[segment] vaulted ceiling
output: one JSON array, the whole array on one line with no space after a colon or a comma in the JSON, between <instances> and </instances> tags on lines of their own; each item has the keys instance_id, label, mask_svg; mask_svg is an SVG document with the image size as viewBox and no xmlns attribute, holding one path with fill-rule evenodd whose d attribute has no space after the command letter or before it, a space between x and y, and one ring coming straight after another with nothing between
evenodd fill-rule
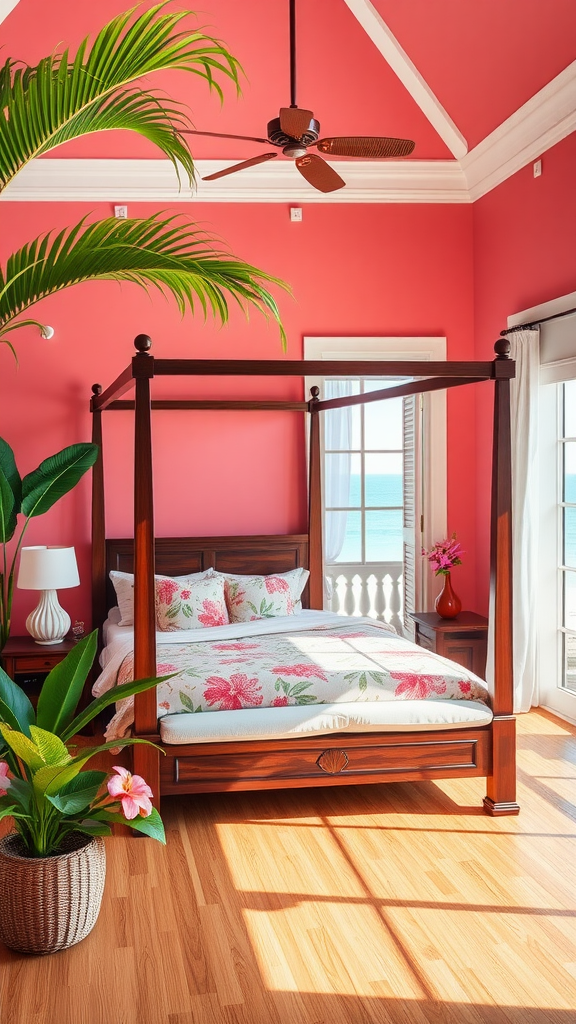
<instances>
[{"instance_id":1,"label":"vaulted ceiling","mask_svg":"<svg viewBox=\"0 0 576 1024\"><path fill-rule=\"evenodd\" d=\"M408 161L346 162L348 189L331 197L347 201L388 200L410 188L421 189L423 201L434 186L445 195L439 201L471 201L576 128L576 0L434 0L297 0L297 103L312 110L321 123L321 135L389 135L415 139L416 147ZM288 0L202 0L199 22L220 37L240 61L246 74L240 99L228 87L224 106L199 83L177 73L154 79L154 84L188 105L197 129L264 136L267 122L289 103L289 55ZM127 0L99 0L98 5L83 0L0 0L2 52L33 63L62 42L73 46L128 6ZM276 198L285 198L281 188L300 190L295 198L320 199L296 173L291 163L281 158L268 165L201 186L202 198L232 197L231 186L240 193L257 179L262 189L283 182ZM110 133L73 142L55 155L61 160L151 160L159 155L147 144L124 133ZM192 147L202 169L255 155L267 148L257 144L196 137Z\"/></svg>"}]
</instances>

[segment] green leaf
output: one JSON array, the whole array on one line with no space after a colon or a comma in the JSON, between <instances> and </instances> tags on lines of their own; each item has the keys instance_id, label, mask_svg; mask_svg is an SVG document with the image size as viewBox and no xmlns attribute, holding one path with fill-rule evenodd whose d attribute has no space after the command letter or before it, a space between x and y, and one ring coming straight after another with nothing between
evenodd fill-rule
<instances>
[{"instance_id":1,"label":"green leaf","mask_svg":"<svg viewBox=\"0 0 576 1024\"><path fill-rule=\"evenodd\" d=\"M11 679L4 670L0 667L0 720L26 736L30 735L29 727L36 721L36 715L33 707L26 693L15 683Z\"/></svg>"},{"instance_id":2,"label":"green leaf","mask_svg":"<svg viewBox=\"0 0 576 1024\"><path fill-rule=\"evenodd\" d=\"M10 781L10 787L7 796L2 800L16 801L19 806L25 811L29 810L32 793L32 785L26 780L18 778L12 778Z\"/></svg>"},{"instance_id":3,"label":"green leaf","mask_svg":"<svg viewBox=\"0 0 576 1024\"><path fill-rule=\"evenodd\" d=\"M295 684L291 689L291 695L295 696L301 693L313 684L309 681L302 681Z\"/></svg>"},{"instance_id":4,"label":"green leaf","mask_svg":"<svg viewBox=\"0 0 576 1024\"><path fill-rule=\"evenodd\" d=\"M68 815L77 814L92 804L107 777L107 772L92 771L81 772L70 782L53 795L48 795L48 800L61 812Z\"/></svg>"},{"instance_id":5,"label":"green leaf","mask_svg":"<svg viewBox=\"0 0 576 1024\"><path fill-rule=\"evenodd\" d=\"M11 539L15 531L17 520L17 515L20 511L22 490L21 478L16 466L13 452L10 446L4 439L0 437L0 542L4 543Z\"/></svg>"},{"instance_id":6,"label":"green leaf","mask_svg":"<svg viewBox=\"0 0 576 1024\"><path fill-rule=\"evenodd\" d=\"M193 702L189 696L184 691L180 691L179 694L182 705L190 712L194 712L194 706Z\"/></svg>"},{"instance_id":7,"label":"green leaf","mask_svg":"<svg viewBox=\"0 0 576 1024\"><path fill-rule=\"evenodd\" d=\"M314 695L301 694L296 697L296 705L305 705L318 703Z\"/></svg>"},{"instance_id":8,"label":"green leaf","mask_svg":"<svg viewBox=\"0 0 576 1024\"><path fill-rule=\"evenodd\" d=\"M60 738L53 733L37 727L31 724L30 729L31 739L35 744L42 759L47 766L62 766L69 762L71 758L67 748Z\"/></svg>"},{"instance_id":9,"label":"green leaf","mask_svg":"<svg viewBox=\"0 0 576 1024\"><path fill-rule=\"evenodd\" d=\"M165 676L151 678L130 682L113 687L108 691L93 701L82 711L76 717L61 733L61 739L66 742L79 732L105 708L121 699L146 690L159 683L174 677L177 673L172 673ZM120 746L119 741L112 745Z\"/></svg>"},{"instance_id":10,"label":"green leaf","mask_svg":"<svg viewBox=\"0 0 576 1024\"><path fill-rule=\"evenodd\" d=\"M35 793L41 796L45 795L47 796L56 794L63 787L73 780L80 772L84 761L71 761L63 766L45 766L34 772L32 783Z\"/></svg>"},{"instance_id":11,"label":"green leaf","mask_svg":"<svg viewBox=\"0 0 576 1024\"><path fill-rule=\"evenodd\" d=\"M88 443L82 443L69 446L43 461L38 468L24 477L22 484L22 511L29 519L47 512L56 502L76 485L84 474L96 461L98 454L98 446Z\"/></svg>"},{"instance_id":12,"label":"green leaf","mask_svg":"<svg viewBox=\"0 0 576 1024\"><path fill-rule=\"evenodd\" d=\"M361 673L358 683L360 692L366 691L367 687L367 682L366 673Z\"/></svg>"},{"instance_id":13,"label":"green leaf","mask_svg":"<svg viewBox=\"0 0 576 1024\"><path fill-rule=\"evenodd\" d=\"M111 827L102 822L86 819L79 823L74 823L74 830L83 832L83 833L94 836L109 836L113 833Z\"/></svg>"},{"instance_id":14,"label":"green leaf","mask_svg":"<svg viewBox=\"0 0 576 1024\"><path fill-rule=\"evenodd\" d=\"M165 844L166 843L164 827L162 820L156 808L153 808L151 814L146 817L138 816L131 820L126 819L123 815L102 810L93 816L96 818L107 822L126 825L151 837Z\"/></svg>"},{"instance_id":15,"label":"green leaf","mask_svg":"<svg viewBox=\"0 0 576 1024\"><path fill-rule=\"evenodd\" d=\"M93 631L89 636L78 642L60 663L53 668L43 683L37 706L37 721L39 726L60 736L71 722L84 688L85 682L95 657L97 646L97 631Z\"/></svg>"},{"instance_id":16,"label":"green leaf","mask_svg":"<svg viewBox=\"0 0 576 1024\"><path fill-rule=\"evenodd\" d=\"M4 723L0 723L0 731L5 741L18 757L22 761L34 772L43 767L45 763L40 755L36 745L25 735L21 732L13 729L8 725Z\"/></svg>"}]
</instances>

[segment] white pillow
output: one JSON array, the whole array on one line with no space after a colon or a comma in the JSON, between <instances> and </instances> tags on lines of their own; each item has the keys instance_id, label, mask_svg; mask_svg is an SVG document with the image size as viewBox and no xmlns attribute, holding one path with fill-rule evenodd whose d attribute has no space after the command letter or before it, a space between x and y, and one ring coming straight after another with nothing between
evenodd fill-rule
<instances>
[{"instance_id":1,"label":"white pillow","mask_svg":"<svg viewBox=\"0 0 576 1024\"><path fill-rule=\"evenodd\" d=\"M299 614L302 610L302 604L300 599L310 574L308 570L301 567L284 573L273 573L266 576L254 574L244 575L225 573L218 573L229 583L240 583L243 590L249 583L250 589L266 587L265 581L273 578L283 580L288 584L291 604L290 610L284 609L280 610L280 603L277 611L268 610L266 616L285 614ZM231 594L231 589L228 585L226 592L229 613L231 621L246 621L255 615L247 615L249 610L245 609L247 618L237 618L230 608ZM262 594L266 596L263 589Z\"/></svg>"},{"instance_id":2,"label":"white pillow","mask_svg":"<svg viewBox=\"0 0 576 1024\"><path fill-rule=\"evenodd\" d=\"M109 575L115 590L121 617L118 624L122 626L134 625L134 574L117 571L110 571ZM184 583L188 581L195 581L206 578L213 574L213 570L209 569L199 573L190 573L173 579L178 583ZM164 578L155 575L155 579Z\"/></svg>"}]
</instances>

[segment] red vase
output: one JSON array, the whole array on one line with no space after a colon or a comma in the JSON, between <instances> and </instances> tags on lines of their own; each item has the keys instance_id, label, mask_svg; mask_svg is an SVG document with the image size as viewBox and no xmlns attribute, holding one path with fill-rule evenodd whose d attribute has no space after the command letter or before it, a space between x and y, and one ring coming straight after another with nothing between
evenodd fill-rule
<instances>
[{"instance_id":1,"label":"red vase","mask_svg":"<svg viewBox=\"0 0 576 1024\"><path fill-rule=\"evenodd\" d=\"M440 617L447 619L455 618L461 610L462 606L461 602L459 598L452 589L450 571L444 575L444 585L441 592L436 599L435 604L435 610Z\"/></svg>"}]
</instances>

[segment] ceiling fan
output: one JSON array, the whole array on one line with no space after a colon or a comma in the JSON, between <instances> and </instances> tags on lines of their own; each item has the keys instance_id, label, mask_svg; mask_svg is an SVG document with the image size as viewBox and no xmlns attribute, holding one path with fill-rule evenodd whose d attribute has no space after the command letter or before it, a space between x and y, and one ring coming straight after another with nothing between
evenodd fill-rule
<instances>
[{"instance_id":1,"label":"ceiling fan","mask_svg":"<svg viewBox=\"0 0 576 1024\"><path fill-rule=\"evenodd\" d=\"M295 0L289 0L290 10L290 82L291 102L289 107L281 108L278 116L267 123L267 138L263 138L203 131L188 130L184 133L213 137L251 141L276 146L286 156L293 159L299 172L314 188L325 193L337 190L345 186L345 182L332 166L315 153L309 153L307 149L314 147L323 154L368 159L380 159L406 157L413 151L415 144L412 140L384 137L355 136L320 138L320 123L314 117L312 111L297 107L296 99L296 79ZM277 152L268 152L253 157L206 176L202 180L211 181L272 159L277 156Z\"/></svg>"}]
</instances>

